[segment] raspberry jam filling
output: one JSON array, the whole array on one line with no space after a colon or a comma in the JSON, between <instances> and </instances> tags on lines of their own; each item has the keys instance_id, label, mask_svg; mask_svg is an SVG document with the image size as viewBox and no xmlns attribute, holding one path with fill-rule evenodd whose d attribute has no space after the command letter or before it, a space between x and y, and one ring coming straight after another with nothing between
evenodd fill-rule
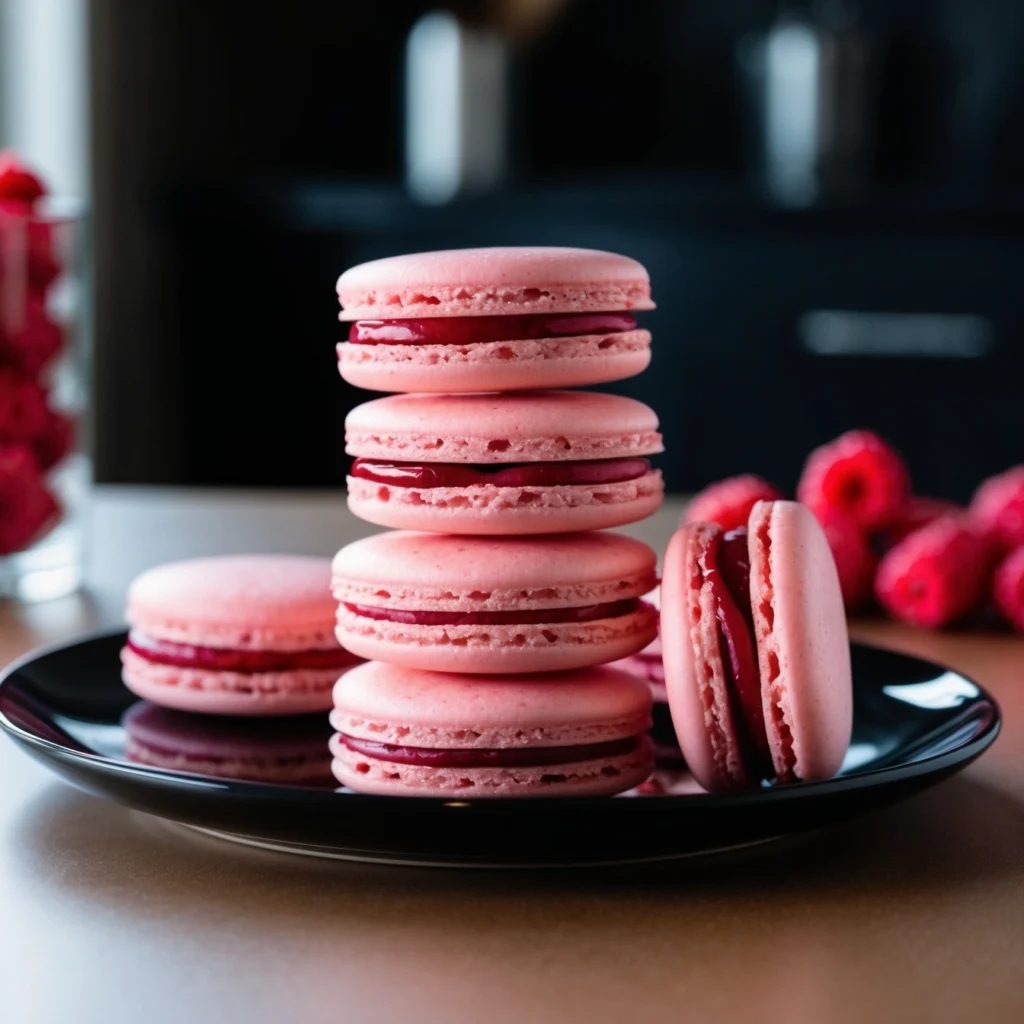
<instances>
[{"instance_id":1,"label":"raspberry jam filling","mask_svg":"<svg viewBox=\"0 0 1024 1024\"><path fill-rule=\"evenodd\" d=\"M577 314L540 314L470 317L375 320L356 320L349 329L349 343L373 345L467 344L609 334L636 330L636 320L625 312Z\"/></svg>"},{"instance_id":2,"label":"raspberry jam filling","mask_svg":"<svg viewBox=\"0 0 1024 1024\"><path fill-rule=\"evenodd\" d=\"M753 778L770 778L774 774L764 719L759 672L750 599L750 569L746 527L742 527L724 534L717 533L710 542L701 561L702 577L711 584L716 603L719 638L729 697L744 766Z\"/></svg>"},{"instance_id":3,"label":"raspberry jam filling","mask_svg":"<svg viewBox=\"0 0 1024 1024\"><path fill-rule=\"evenodd\" d=\"M434 749L396 745L339 734L340 741L352 752L379 760L414 766L440 768L477 768L532 767L559 765L630 754L639 747L640 738L635 736L604 742L558 747L532 747L489 749Z\"/></svg>"},{"instance_id":4,"label":"raspberry jam filling","mask_svg":"<svg viewBox=\"0 0 1024 1024\"><path fill-rule=\"evenodd\" d=\"M639 597L618 601L579 607L562 608L467 612L413 610L368 606L345 602L344 606L350 613L376 620L396 622L408 625L444 626L449 625L516 625L582 623L628 615L640 610L643 604Z\"/></svg>"},{"instance_id":5,"label":"raspberry jam filling","mask_svg":"<svg viewBox=\"0 0 1024 1024\"><path fill-rule=\"evenodd\" d=\"M324 670L345 668L356 660L352 654L343 648L290 651L250 650L205 647L149 637L133 629L129 634L127 645L135 654L151 662L167 665L216 671L229 671L247 673L286 671L299 669Z\"/></svg>"},{"instance_id":6,"label":"raspberry jam filling","mask_svg":"<svg viewBox=\"0 0 1024 1024\"><path fill-rule=\"evenodd\" d=\"M507 487L523 487L596 485L629 481L646 475L651 469L647 458L624 458L600 460L479 465L464 465L444 463L430 464L407 462L383 462L361 458L355 460L349 474L354 477L393 486L425 489L487 485Z\"/></svg>"}]
</instances>

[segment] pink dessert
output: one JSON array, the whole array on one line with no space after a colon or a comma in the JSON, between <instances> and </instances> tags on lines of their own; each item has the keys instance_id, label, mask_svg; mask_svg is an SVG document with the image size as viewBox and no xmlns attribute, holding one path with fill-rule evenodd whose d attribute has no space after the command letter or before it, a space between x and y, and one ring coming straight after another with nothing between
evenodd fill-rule
<instances>
[{"instance_id":1,"label":"pink dessert","mask_svg":"<svg viewBox=\"0 0 1024 1024\"><path fill-rule=\"evenodd\" d=\"M407 254L363 264L346 271L337 282L343 320L354 321L348 341L337 346L341 376L357 386L380 391L457 393L587 385L623 379L641 372L650 362L650 332L639 328L632 312L653 308L647 271L635 260L611 253L582 249L505 247Z\"/></svg>"},{"instance_id":2,"label":"pink dessert","mask_svg":"<svg viewBox=\"0 0 1024 1024\"><path fill-rule=\"evenodd\" d=\"M849 742L852 722L851 666L845 616L837 572L823 531L807 507L788 501L759 502L751 511L747 527L725 533L714 523L694 523L677 531L666 552L663 571L661 627L666 687L680 748L698 783L712 791L754 786L765 780L784 782L830 778L839 770Z\"/></svg>"},{"instance_id":3,"label":"pink dessert","mask_svg":"<svg viewBox=\"0 0 1024 1024\"><path fill-rule=\"evenodd\" d=\"M359 660L339 645L334 633L334 606L330 591L330 564L322 559L262 555L212 558L172 563L147 571L134 582L129 593L127 616L132 629L122 655L124 681L130 690L152 702L172 708L216 714L255 715L292 714L323 710L330 706L330 691L339 674Z\"/></svg>"},{"instance_id":4,"label":"pink dessert","mask_svg":"<svg viewBox=\"0 0 1024 1024\"><path fill-rule=\"evenodd\" d=\"M399 395L368 402L352 410L346 421L347 452L357 457L348 479L348 505L357 516L379 525L435 532L494 535L573 532L622 525L645 518L659 508L663 493L662 474L651 466L648 457L663 450L656 415L644 404L617 395L564 391L541 391L510 394L448 395Z\"/></svg>"},{"instance_id":5,"label":"pink dessert","mask_svg":"<svg viewBox=\"0 0 1024 1024\"><path fill-rule=\"evenodd\" d=\"M649 775L654 763L645 731L650 723L651 698L643 684L609 667L540 675L485 676L423 672L372 661L346 675L335 688L331 723L337 731L331 742L335 777L348 788L367 793L473 799L488 797L610 795L635 787Z\"/></svg>"},{"instance_id":6,"label":"pink dessert","mask_svg":"<svg viewBox=\"0 0 1024 1024\"><path fill-rule=\"evenodd\" d=\"M337 637L348 649L364 657L425 670L491 674L537 672L584 667L621 658L640 650L656 636L657 611L642 599L655 582L655 554L648 546L622 535L598 532L559 535L492 538L406 532L377 534L341 549L333 563L334 593L338 601Z\"/></svg>"}]
</instances>

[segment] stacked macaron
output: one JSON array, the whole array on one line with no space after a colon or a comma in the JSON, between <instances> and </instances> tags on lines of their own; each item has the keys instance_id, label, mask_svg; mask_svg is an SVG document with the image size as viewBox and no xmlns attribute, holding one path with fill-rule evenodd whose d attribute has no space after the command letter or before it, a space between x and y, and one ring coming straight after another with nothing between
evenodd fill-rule
<instances>
[{"instance_id":1,"label":"stacked macaron","mask_svg":"<svg viewBox=\"0 0 1024 1024\"><path fill-rule=\"evenodd\" d=\"M358 406L346 419L346 449L355 459L348 481L350 509L371 524L399 528L342 548L332 564L339 641L369 662L341 678L334 690L334 772L342 784L364 792L465 797L618 793L636 785L650 773L650 691L641 681L603 664L636 654L655 638L657 612L643 597L656 581L656 554L644 544L604 529L637 521L657 510L662 498L661 476L648 459L662 450L655 413L641 403L615 395L553 389L610 382L641 372L649 362L650 333L638 327L633 312L653 308L647 272L636 261L610 253L556 248L499 248L417 254L381 260L350 269L337 282L343 320L352 322L348 341L338 347L340 374L351 383L373 390L403 392Z\"/></svg>"}]
</instances>

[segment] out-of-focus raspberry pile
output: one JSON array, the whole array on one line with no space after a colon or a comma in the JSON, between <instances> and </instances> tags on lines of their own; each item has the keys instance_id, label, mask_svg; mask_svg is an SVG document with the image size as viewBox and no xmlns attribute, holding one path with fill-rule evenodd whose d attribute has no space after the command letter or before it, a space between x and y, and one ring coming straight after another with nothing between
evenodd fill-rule
<instances>
[{"instance_id":1,"label":"out-of-focus raspberry pile","mask_svg":"<svg viewBox=\"0 0 1024 1024\"><path fill-rule=\"evenodd\" d=\"M0 151L0 556L27 548L57 523L60 513L58 502L48 483L47 475L71 449L73 429L70 420L52 407L47 379L49 369L64 344L63 330L47 313L47 294L63 269L58 263L53 225L38 217L38 205L47 193L42 181L10 151Z\"/></svg>"},{"instance_id":2,"label":"out-of-focus raspberry pile","mask_svg":"<svg viewBox=\"0 0 1024 1024\"><path fill-rule=\"evenodd\" d=\"M862 612L875 603L899 620L921 627L940 628L993 612L1015 629L1024 633L1024 465L983 481L966 509L946 500L913 495L907 464L895 449L875 433L856 429L811 452L797 485L797 499L812 509L822 525L835 559L847 611ZM746 474L714 483L694 497L683 519L715 521L728 530L745 521L755 501L783 497L782 492L760 477Z\"/></svg>"}]
</instances>

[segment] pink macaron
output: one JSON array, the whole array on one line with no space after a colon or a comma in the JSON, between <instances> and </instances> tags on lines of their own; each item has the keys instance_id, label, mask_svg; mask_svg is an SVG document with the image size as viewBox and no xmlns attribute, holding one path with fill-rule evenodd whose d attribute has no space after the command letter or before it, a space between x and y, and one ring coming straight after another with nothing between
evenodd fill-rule
<instances>
[{"instance_id":1,"label":"pink macaron","mask_svg":"<svg viewBox=\"0 0 1024 1024\"><path fill-rule=\"evenodd\" d=\"M650 362L650 333L638 327L633 312L653 308L647 271L637 261L614 253L570 248L503 247L407 254L351 267L337 283L343 321L353 321L348 341L337 346L341 376L356 386L379 391L458 393L588 385L627 378L644 370Z\"/></svg>"},{"instance_id":2,"label":"pink macaron","mask_svg":"<svg viewBox=\"0 0 1024 1024\"><path fill-rule=\"evenodd\" d=\"M388 795L460 798L612 795L640 784L650 773L654 764L645 731L650 723L650 696L643 684L606 666L565 673L495 677L423 672L371 661L347 674L335 688L331 723L338 732L331 741L334 774L341 783L357 791Z\"/></svg>"},{"instance_id":3,"label":"pink macaron","mask_svg":"<svg viewBox=\"0 0 1024 1024\"><path fill-rule=\"evenodd\" d=\"M123 716L126 760L156 768L224 778L273 784L323 787L335 785L328 743L331 734L326 720L322 714L258 719L203 715L164 708L147 701L138 701Z\"/></svg>"},{"instance_id":4,"label":"pink macaron","mask_svg":"<svg viewBox=\"0 0 1024 1024\"><path fill-rule=\"evenodd\" d=\"M334 634L335 608L330 589L330 564L326 560L286 556L258 555L198 559L168 564L150 570L138 577L130 588L126 616L132 628L122 654L124 684L139 696L166 707L213 714L278 715L325 710L331 706L331 689L339 674L359 660L341 647Z\"/></svg>"},{"instance_id":5,"label":"pink macaron","mask_svg":"<svg viewBox=\"0 0 1024 1024\"><path fill-rule=\"evenodd\" d=\"M615 660L644 648L657 633L657 611L641 598L655 583L656 556L647 545L625 536L603 532L557 535L491 538L391 531L364 539L344 547L333 560L333 587L338 602L337 637L347 648L363 657L425 670L476 673L526 673L578 668Z\"/></svg>"},{"instance_id":6,"label":"pink macaron","mask_svg":"<svg viewBox=\"0 0 1024 1024\"><path fill-rule=\"evenodd\" d=\"M837 572L825 535L810 510L789 501L760 501L752 509L746 528L724 533L716 524L696 523L683 527L671 539L663 564L661 631L667 693L680 747L694 776L707 790L718 791L755 786L765 780L784 782L830 779L840 768L849 743L852 723L851 659L843 603Z\"/></svg>"},{"instance_id":7,"label":"pink macaron","mask_svg":"<svg viewBox=\"0 0 1024 1024\"><path fill-rule=\"evenodd\" d=\"M663 450L656 414L641 402L611 394L567 391L542 391L505 394L449 395L397 395L368 402L352 410L346 421L346 450L356 458L348 478L348 502L353 514L376 524L404 529L467 534L525 534L582 531L622 525L643 519L657 510L664 494L661 472L651 467L648 457Z\"/></svg>"}]
</instances>

